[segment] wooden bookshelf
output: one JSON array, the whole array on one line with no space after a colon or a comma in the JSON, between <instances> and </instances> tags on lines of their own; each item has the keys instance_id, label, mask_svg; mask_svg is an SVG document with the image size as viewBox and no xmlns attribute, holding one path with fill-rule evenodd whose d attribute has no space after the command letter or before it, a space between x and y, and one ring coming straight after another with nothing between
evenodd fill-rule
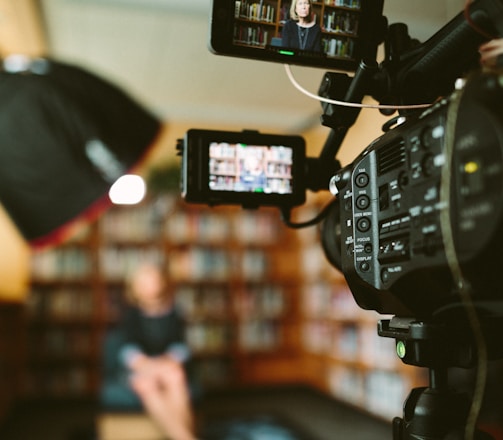
<instances>
[{"instance_id":1,"label":"wooden bookshelf","mask_svg":"<svg viewBox=\"0 0 503 440\"><path fill-rule=\"evenodd\" d=\"M235 14L236 22L234 33L234 43L245 46L264 47L274 44L274 39L280 39L283 25L289 18L290 0L237 0ZM360 0L326 0L313 2L313 9L316 16L316 20L322 30L322 51L330 58L352 59L354 42L357 37L361 3Z\"/></svg>"},{"instance_id":2,"label":"wooden bookshelf","mask_svg":"<svg viewBox=\"0 0 503 440\"><path fill-rule=\"evenodd\" d=\"M23 384L23 395L31 397L66 397L91 396L98 386L100 370L97 360L99 356L99 335L97 331L100 301L98 295L101 280L97 271L97 235L95 226L88 226L79 231L79 234L63 245L46 251L33 253L32 262L32 284L27 306L27 369Z\"/></svg>"},{"instance_id":3,"label":"wooden bookshelf","mask_svg":"<svg viewBox=\"0 0 503 440\"><path fill-rule=\"evenodd\" d=\"M132 207L112 208L82 235L60 247L34 257L32 291L29 304L29 373L24 387L31 396L96 395L100 382L100 352L103 335L117 321L123 306L124 282L135 262L147 258L164 262L170 285L188 321L187 339L194 355L198 377L206 388L246 384L309 383L341 400L385 419L400 415L403 402L411 388L425 383L424 370L403 365L395 355L394 340L377 336L377 321L383 317L372 311L364 311L357 306L343 276L329 264L323 253L317 228L290 230L283 225L276 209L245 210L238 208L212 208L187 204L171 196ZM304 220L314 217L324 203L322 196L312 198L294 214Z\"/></svg>"},{"instance_id":4,"label":"wooden bookshelf","mask_svg":"<svg viewBox=\"0 0 503 440\"><path fill-rule=\"evenodd\" d=\"M95 395L99 388L102 339L108 328L116 322L124 305L124 283L135 264L145 259L163 262L172 289L188 321L187 338L194 355L197 373L204 386L208 387L255 381L264 361L270 368L272 360L282 361L281 372L285 370L284 364L294 356L300 356L298 296L298 280L290 271L298 266L295 234L282 226L276 210L243 211L239 208L212 208L188 205L170 195L138 206L112 208L78 237L57 248L34 255L32 263L32 290L28 306L29 324L28 346L29 358L25 392L28 396L72 396ZM291 378L296 366L290 362Z\"/></svg>"}]
</instances>

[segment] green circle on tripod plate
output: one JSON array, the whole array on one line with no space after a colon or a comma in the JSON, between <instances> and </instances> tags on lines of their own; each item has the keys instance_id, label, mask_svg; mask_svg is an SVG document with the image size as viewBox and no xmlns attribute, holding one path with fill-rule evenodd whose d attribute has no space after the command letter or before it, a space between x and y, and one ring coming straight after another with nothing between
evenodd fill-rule
<instances>
[{"instance_id":1,"label":"green circle on tripod plate","mask_svg":"<svg viewBox=\"0 0 503 440\"><path fill-rule=\"evenodd\" d=\"M397 341L396 347L396 351L399 358L403 359L405 357L406 351L406 347L404 342L402 341Z\"/></svg>"}]
</instances>

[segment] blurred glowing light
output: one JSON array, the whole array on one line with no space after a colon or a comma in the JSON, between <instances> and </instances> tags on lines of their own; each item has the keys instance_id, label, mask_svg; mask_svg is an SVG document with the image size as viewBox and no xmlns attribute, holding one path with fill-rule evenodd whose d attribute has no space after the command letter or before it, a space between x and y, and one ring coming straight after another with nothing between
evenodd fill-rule
<instances>
[{"instance_id":1,"label":"blurred glowing light","mask_svg":"<svg viewBox=\"0 0 503 440\"><path fill-rule=\"evenodd\" d=\"M141 176L129 174L120 177L111 187L109 193L110 200L115 204L131 205L136 204L143 200L146 193L146 185Z\"/></svg>"}]
</instances>

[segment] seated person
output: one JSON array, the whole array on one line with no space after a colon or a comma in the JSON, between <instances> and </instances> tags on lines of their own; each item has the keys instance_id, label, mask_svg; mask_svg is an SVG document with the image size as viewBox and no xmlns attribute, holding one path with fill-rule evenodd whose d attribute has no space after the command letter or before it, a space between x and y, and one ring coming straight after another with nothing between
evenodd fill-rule
<instances>
[{"instance_id":1,"label":"seated person","mask_svg":"<svg viewBox=\"0 0 503 440\"><path fill-rule=\"evenodd\" d=\"M290 12L290 18L284 25L282 32L282 46L288 48L319 52L321 51L321 28L316 22L315 14L312 8L312 0L294 0L291 5Z\"/></svg>"},{"instance_id":2,"label":"seated person","mask_svg":"<svg viewBox=\"0 0 503 440\"><path fill-rule=\"evenodd\" d=\"M168 438L176 440L186 440L193 439L193 419L190 395L185 367L189 357L189 351L184 339L185 326L182 317L175 307L173 298L166 286L162 270L157 266L150 264L142 264L134 273L131 279L128 291L129 306L116 329L111 332L105 343L105 362L104 381L100 397L103 407L116 410L138 410L143 408L157 424Z\"/></svg>"}]
</instances>

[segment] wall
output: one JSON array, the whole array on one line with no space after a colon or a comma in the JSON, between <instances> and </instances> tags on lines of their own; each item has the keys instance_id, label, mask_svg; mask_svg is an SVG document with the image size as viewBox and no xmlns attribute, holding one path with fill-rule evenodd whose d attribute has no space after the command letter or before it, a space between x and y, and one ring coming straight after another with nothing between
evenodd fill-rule
<instances>
[{"instance_id":1,"label":"wall","mask_svg":"<svg viewBox=\"0 0 503 440\"><path fill-rule=\"evenodd\" d=\"M30 251L28 246L2 206L0 204L0 281L0 301L23 301L27 294L27 288L29 277L29 265Z\"/></svg>"}]
</instances>

